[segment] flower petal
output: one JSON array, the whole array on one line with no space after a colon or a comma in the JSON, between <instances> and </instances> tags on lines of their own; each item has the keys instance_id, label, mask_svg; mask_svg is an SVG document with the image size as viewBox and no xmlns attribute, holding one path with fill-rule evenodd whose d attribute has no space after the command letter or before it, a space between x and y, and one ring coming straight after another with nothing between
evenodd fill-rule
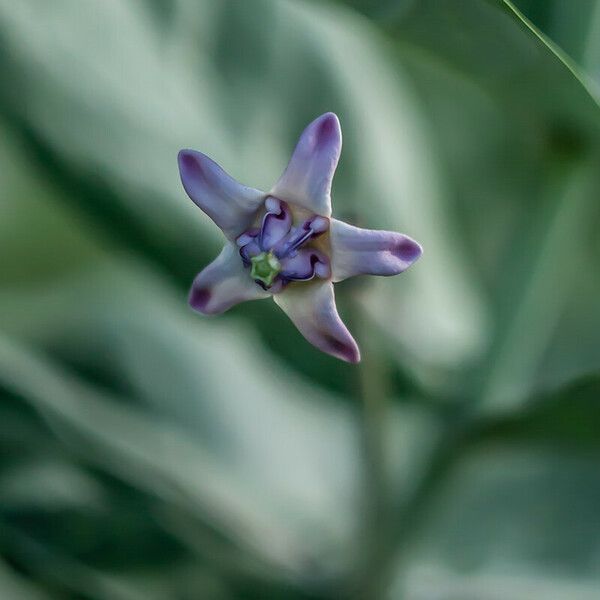
<instances>
[{"instance_id":1,"label":"flower petal","mask_svg":"<svg viewBox=\"0 0 600 600\"><path fill-rule=\"evenodd\" d=\"M265 194L258 190L241 185L227 174L220 166L205 155L199 152L191 150L180 150L178 159L181 181L187 193L194 203L202 209L222 230L229 239L233 239L238 236L252 224L257 211L265 200Z\"/></svg>"},{"instance_id":2,"label":"flower petal","mask_svg":"<svg viewBox=\"0 0 600 600\"><path fill-rule=\"evenodd\" d=\"M341 320L336 309L333 285L330 281L320 281L312 283L306 283L290 284L280 293L273 296L277 304L283 309L306 339L322 351L348 362L355 363L360 362L360 351L355 341Z\"/></svg>"},{"instance_id":3,"label":"flower petal","mask_svg":"<svg viewBox=\"0 0 600 600\"><path fill-rule=\"evenodd\" d=\"M195 310L204 314L220 314L240 302L268 297L270 294L261 289L249 276L249 271L244 267L236 246L232 243L228 243L217 258L196 276L189 294L189 304Z\"/></svg>"},{"instance_id":4,"label":"flower petal","mask_svg":"<svg viewBox=\"0 0 600 600\"><path fill-rule=\"evenodd\" d=\"M331 213L331 203L330 194L332 181L340 155L342 142L340 125L337 116L333 113L326 113L309 124L302 134L286 169L282 176L271 191L272 195L300 206L319 215L329 217Z\"/></svg>"},{"instance_id":5,"label":"flower petal","mask_svg":"<svg viewBox=\"0 0 600 600\"><path fill-rule=\"evenodd\" d=\"M405 270L421 256L422 250L421 246L409 237L399 233L386 231L361 229L332 218L330 226L331 262L333 281L340 281L355 275L366 274L389 276L399 274Z\"/></svg>"},{"instance_id":6,"label":"flower petal","mask_svg":"<svg viewBox=\"0 0 600 600\"><path fill-rule=\"evenodd\" d=\"M269 251L281 240L287 235L292 224L292 215L287 203L281 201L272 197L268 197L265 203L267 211L263 219L260 237L260 242L261 248L265 251Z\"/></svg>"},{"instance_id":7,"label":"flower petal","mask_svg":"<svg viewBox=\"0 0 600 600\"><path fill-rule=\"evenodd\" d=\"M318 250L310 248L302 248L296 252L295 256L288 256L280 260L281 268L281 275L284 279L302 281L310 280L315 276L322 278L328 278L331 274L329 262L326 256Z\"/></svg>"}]
</instances>

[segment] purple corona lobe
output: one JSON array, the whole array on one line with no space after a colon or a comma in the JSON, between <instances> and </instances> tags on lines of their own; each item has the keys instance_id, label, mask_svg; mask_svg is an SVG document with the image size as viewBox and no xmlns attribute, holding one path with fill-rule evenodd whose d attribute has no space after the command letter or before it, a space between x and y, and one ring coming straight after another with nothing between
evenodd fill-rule
<instances>
[{"instance_id":1,"label":"purple corona lobe","mask_svg":"<svg viewBox=\"0 0 600 600\"><path fill-rule=\"evenodd\" d=\"M260 229L254 228L239 236L236 241L236 243L239 248L239 253L245 265L248 266L251 264L251 258L260 254L262 250L261 250L259 242Z\"/></svg>"},{"instance_id":2,"label":"purple corona lobe","mask_svg":"<svg viewBox=\"0 0 600 600\"><path fill-rule=\"evenodd\" d=\"M262 250L267 252L274 248L277 243L287 235L292 224L292 217L291 212L287 204L269 196L265 204L267 211L263 219L259 244Z\"/></svg>"},{"instance_id":3,"label":"purple corona lobe","mask_svg":"<svg viewBox=\"0 0 600 600\"><path fill-rule=\"evenodd\" d=\"M306 339L324 352L352 364L360 361L360 349L337 313L333 283L356 275L367 274L390 276L401 273L418 259L423 251L417 242L400 233L361 229L331 218L331 185L340 155L342 142L339 120L334 113L325 113L310 123L302 133L284 172L269 193L241 185L206 155L193 150L182 150L177 157L183 187L192 200L224 232L227 242L220 255L196 276L189 295L189 305L203 314L220 314L237 303L271 296L286 313Z\"/></svg>"},{"instance_id":4,"label":"purple corona lobe","mask_svg":"<svg viewBox=\"0 0 600 600\"><path fill-rule=\"evenodd\" d=\"M281 264L282 270L281 275L284 280L295 281L306 281L311 279L316 276L321 278L325 278L329 277L330 272L328 259L323 253L313 249L301 249L293 256L289 256L281 260Z\"/></svg>"}]
</instances>

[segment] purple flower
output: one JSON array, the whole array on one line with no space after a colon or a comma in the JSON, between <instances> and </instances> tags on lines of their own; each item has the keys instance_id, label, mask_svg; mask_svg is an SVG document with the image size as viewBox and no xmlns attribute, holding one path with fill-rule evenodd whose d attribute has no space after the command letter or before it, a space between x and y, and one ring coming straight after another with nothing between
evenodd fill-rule
<instances>
[{"instance_id":1,"label":"purple flower","mask_svg":"<svg viewBox=\"0 0 600 600\"><path fill-rule=\"evenodd\" d=\"M272 296L275 301L287 314L307 340L323 351L348 362L359 362L360 354L358 346L339 316L336 308L333 283L359 274L396 275L408 268L421 255L422 249L417 242L400 233L361 229L331 218L331 184L341 151L341 132L337 115L327 112L312 122L303 132L284 173L269 193L243 186L233 179L208 157L197 151L181 150L178 157L181 180L188 195L223 231L227 242L220 255L194 279L189 298L191 307L204 314L222 313L239 302Z\"/></svg>"}]
</instances>

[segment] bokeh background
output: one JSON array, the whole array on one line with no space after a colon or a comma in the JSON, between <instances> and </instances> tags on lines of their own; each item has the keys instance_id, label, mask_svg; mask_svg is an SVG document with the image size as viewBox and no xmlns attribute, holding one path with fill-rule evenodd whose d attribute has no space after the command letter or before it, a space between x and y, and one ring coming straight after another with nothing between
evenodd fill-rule
<instances>
[{"instance_id":1,"label":"bokeh background","mask_svg":"<svg viewBox=\"0 0 600 600\"><path fill-rule=\"evenodd\" d=\"M600 1L589 0L457 0L0 0L0 598L4 600L190 600L205 599L594 600L600 598L600 117ZM304 125L330 109L340 116L345 142L332 196L336 215L362 226L403 231L423 243L425 256L399 278L355 280L336 286L340 310L364 349L360 367L343 364L309 346L273 302L242 304L219 318L203 318L186 307L190 280L221 248L220 232L183 194L174 160L180 147L199 148L246 185L266 189L278 178Z\"/></svg>"}]
</instances>

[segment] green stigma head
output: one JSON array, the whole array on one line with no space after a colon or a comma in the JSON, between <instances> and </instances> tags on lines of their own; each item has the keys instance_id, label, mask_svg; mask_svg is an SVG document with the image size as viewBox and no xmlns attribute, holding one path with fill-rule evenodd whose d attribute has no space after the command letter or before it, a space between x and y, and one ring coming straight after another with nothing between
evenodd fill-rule
<instances>
[{"instance_id":1,"label":"green stigma head","mask_svg":"<svg viewBox=\"0 0 600 600\"><path fill-rule=\"evenodd\" d=\"M281 266L279 261L272 251L268 252L263 252L255 256L250 258L252 265L250 275L253 279L262 282L266 287L270 287L272 285L275 278L281 270Z\"/></svg>"}]
</instances>

